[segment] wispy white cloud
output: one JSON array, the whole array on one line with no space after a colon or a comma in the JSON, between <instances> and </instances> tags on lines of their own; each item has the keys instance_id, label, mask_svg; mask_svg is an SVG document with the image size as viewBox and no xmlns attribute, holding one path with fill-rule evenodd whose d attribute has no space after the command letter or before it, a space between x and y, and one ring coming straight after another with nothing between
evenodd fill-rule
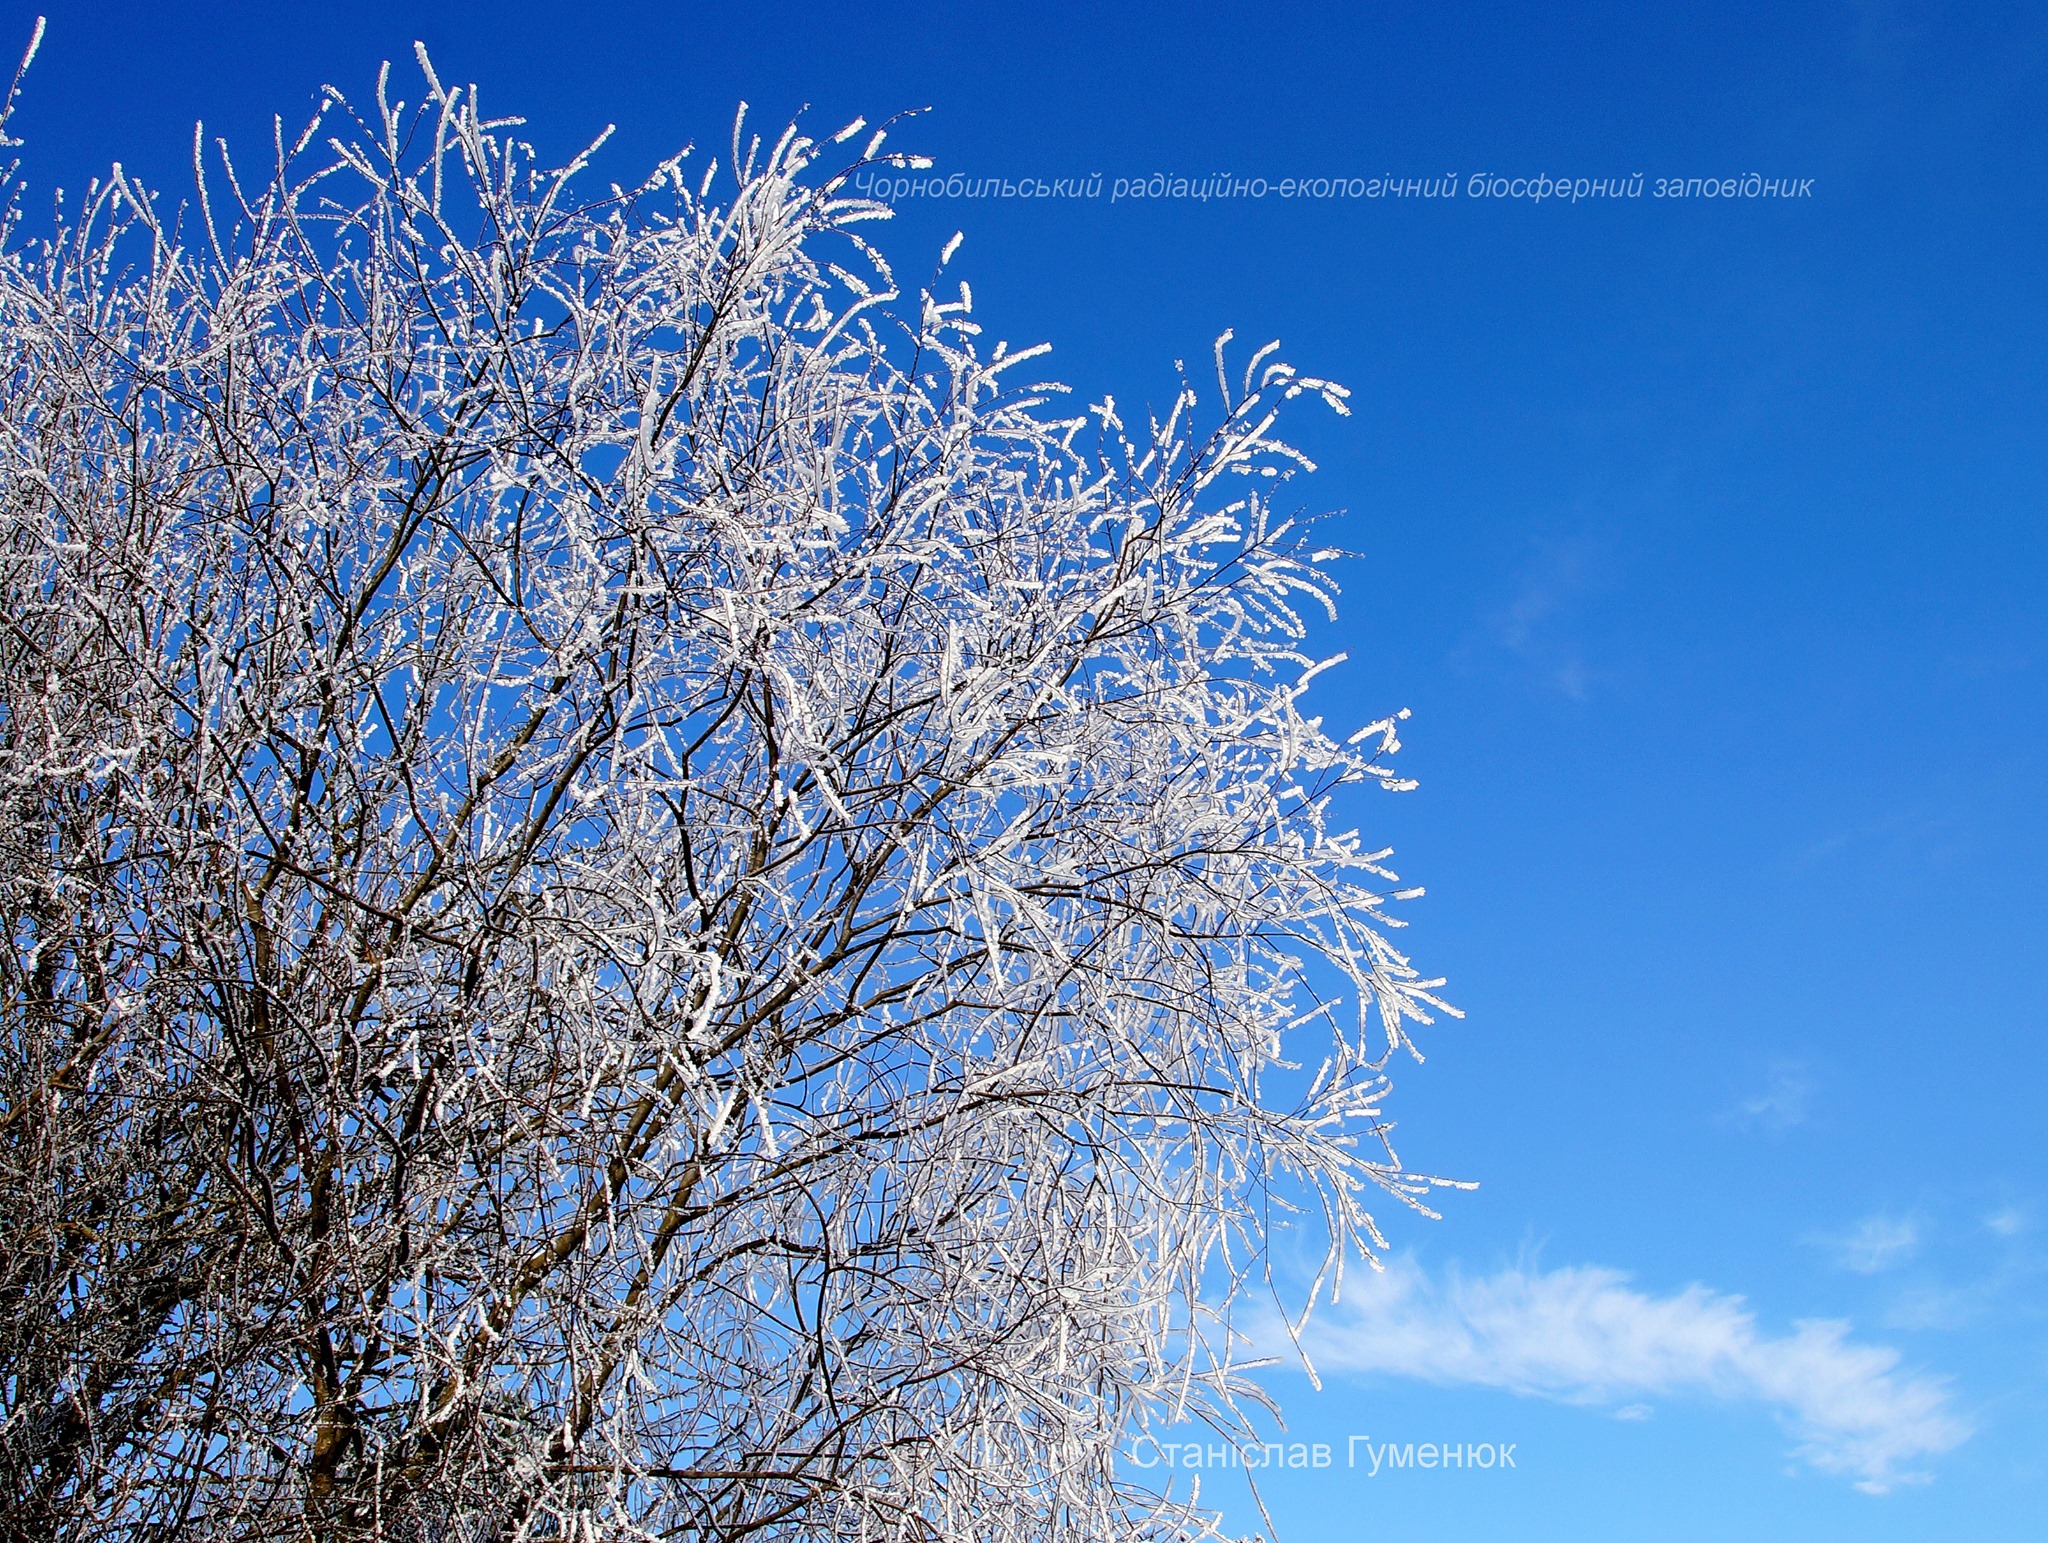
<instances>
[{"instance_id":1,"label":"wispy white cloud","mask_svg":"<svg viewBox=\"0 0 2048 1543\"><path fill-rule=\"evenodd\" d=\"M1918 1223L1912 1217L1897 1217L1883 1213L1864 1218L1846 1233L1821 1240L1833 1249L1840 1267L1858 1274L1876 1275L1908 1261L1918 1250L1920 1239Z\"/></svg>"},{"instance_id":2,"label":"wispy white cloud","mask_svg":"<svg viewBox=\"0 0 2048 1543\"><path fill-rule=\"evenodd\" d=\"M1801 1062L1777 1061L1772 1064L1762 1089L1738 1101L1732 1113L1737 1123L1749 1127L1759 1127L1773 1131L1783 1131L1804 1123L1808 1119L1815 1083Z\"/></svg>"},{"instance_id":3,"label":"wispy white cloud","mask_svg":"<svg viewBox=\"0 0 2048 1543\"><path fill-rule=\"evenodd\" d=\"M1640 1397L1678 1394L1758 1402L1774 1408L1793 1430L1802 1459L1874 1493L1926 1477L1915 1465L1962 1443L1971 1433L1940 1379L1901 1370L1897 1350L1852 1341L1847 1323L1803 1321L1781 1336L1763 1332L1741 1298L1695 1286L1661 1297L1634 1288L1625 1274L1593 1266L1543 1271L1513 1268L1482 1278L1433 1281L1411 1260L1400 1259L1381 1274L1348 1281L1342 1302L1313 1321L1304 1346L1319 1370L1392 1374L1447 1385L1479 1385L1574 1403L1616 1405L1625 1417L1641 1417Z\"/></svg>"},{"instance_id":4,"label":"wispy white cloud","mask_svg":"<svg viewBox=\"0 0 2048 1543\"><path fill-rule=\"evenodd\" d=\"M1958 1287L1922 1282L1905 1287L1896 1294L1884 1310L1883 1320L1887 1326L1911 1332L1958 1331L1981 1319L1996 1306L1997 1299L2008 1283L2005 1279L1995 1276Z\"/></svg>"},{"instance_id":5,"label":"wispy white cloud","mask_svg":"<svg viewBox=\"0 0 2048 1543\"><path fill-rule=\"evenodd\" d=\"M1591 593L1605 586L1605 554L1599 545L1586 539L1545 541L1534 551L1520 574L1513 597L1485 614L1482 632L1469 637L1456 653L1467 665L1499 650L1513 656L1545 686L1575 701L1586 701L1600 676L1582 656L1574 623L1580 603Z\"/></svg>"},{"instance_id":6,"label":"wispy white cloud","mask_svg":"<svg viewBox=\"0 0 2048 1543\"><path fill-rule=\"evenodd\" d=\"M1997 1236L2008 1238L2014 1237L2029 1229L2031 1217L2021 1207L2009 1205L2001 1208L1984 1219L1984 1226Z\"/></svg>"}]
</instances>

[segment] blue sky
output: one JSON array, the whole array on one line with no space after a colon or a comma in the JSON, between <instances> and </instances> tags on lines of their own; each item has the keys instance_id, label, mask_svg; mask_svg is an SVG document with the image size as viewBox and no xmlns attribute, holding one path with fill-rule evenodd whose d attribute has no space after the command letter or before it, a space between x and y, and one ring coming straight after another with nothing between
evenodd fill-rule
<instances>
[{"instance_id":1,"label":"blue sky","mask_svg":"<svg viewBox=\"0 0 2048 1543\"><path fill-rule=\"evenodd\" d=\"M1334 1445L1332 1468L1269 1473L1264 1498L1290 1539L1999 1538L2048 1512L2048 994L2041 968L2048 848L2048 435L2048 15L2027 6L1496 7L945 9L500 4L486 6L58 4L19 119L34 185L77 184L113 159L181 189L194 118L252 149L328 81L365 95L380 58L409 59L413 39L561 152L618 123L597 175L627 178L686 140L722 146L738 99L771 125L809 105L813 128L928 106L896 141L968 176L1421 176L1644 176L1645 196L1613 201L919 201L879 238L913 282L951 234L991 334L1053 345L1057 373L1087 395L1161 401L1225 326L1353 389L1352 418L1303 413L1295 431L1323 468L1300 492L1361 553L1326 647L1352 655L1324 695L1333 722L1411 707L1403 759L1421 790L1358 807L1428 893L1407 940L1470 1016L1431 1035L1396 1098L1409 1162L1481 1181L1436 1223L1389 1216L1394 1268L1327 1320L1323 1393L1282 1376L1296 1438ZM1516 1443L1513 1471L1346 1469L1347 1439ZM1657 200L1657 178L1811 177L1804 200ZM1205 1476L1240 1530L1260 1525L1229 1472ZM35 7L5 0L0 33L25 39Z\"/></svg>"}]
</instances>

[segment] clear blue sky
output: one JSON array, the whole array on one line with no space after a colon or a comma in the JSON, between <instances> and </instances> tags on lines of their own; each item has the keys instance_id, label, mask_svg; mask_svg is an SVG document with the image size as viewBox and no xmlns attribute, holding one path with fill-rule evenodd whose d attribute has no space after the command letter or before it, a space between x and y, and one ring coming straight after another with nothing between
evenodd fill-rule
<instances>
[{"instance_id":1,"label":"clear blue sky","mask_svg":"<svg viewBox=\"0 0 2048 1543\"><path fill-rule=\"evenodd\" d=\"M2037 1537L2048 1508L2048 998L2041 931L2048 911L2048 462L2048 13L2029 6L1672 6L1008 9L354 4L58 4L19 119L33 183L78 185L113 158L181 190L194 118L255 150L275 109L298 121L322 80L367 98L377 63L426 39L444 76L471 81L558 151L618 122L598 175L626 179L686 140L722 147L737 99L770 126L809 104L814 129L929 106L898 140L967 175L1440 176L1645 176L1644 197L1573 204L1494 201L920 203L880 237L913 283L951 232L991 333L1055 346L1056 371L1087 394L1160 401L1224 326L1352 387L1355 417L1302 416L1296 428L1323 468L1302 490L1362 553L1328 646L1353 656L1324 697L1333 722L1412 707L1405 759L1421 790L1359 806L1429 893L1407 939L1468 1011L1399 1082L1404 1158L1483 1183L1436 1224L1390 1216L1396 1271L1331 1322L1324 1393L1284 1377L1297 1438L1334 1444L1332 1468L1268 1474L1266 1498L1292 1540ZM1347 1438L1517 1443L1514 1471L1345 1469ZM1656 200L1658 177L1811 177L1805 200ZM1240 1530L1259 1526L1228 1474L1210 1476ZM36 7L5 0L0 35L24 40Z\"/></svg>"}]
</instances>

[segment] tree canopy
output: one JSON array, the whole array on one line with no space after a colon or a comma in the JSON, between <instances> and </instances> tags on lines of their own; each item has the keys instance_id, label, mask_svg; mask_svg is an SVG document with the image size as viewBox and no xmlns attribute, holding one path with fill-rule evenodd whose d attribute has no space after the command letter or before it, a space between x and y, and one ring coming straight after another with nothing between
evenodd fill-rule
<instances>
[{"instance_id":1,"label":"tree canopy","mask_svg":"<svg viewBox=\"0 0 2048 1543\"><path fill-rule=\"evenodd\" d=\"M1081 411L978 330L967 289L905 293L862 231L888 211L850 191L853 172L892 159L881 132L734 140L728 157L676 156L636 187L591 197L479 108L420 57L424 101L328 102L260 175L195 140L196 192L175 208L118 169L33 232L11 171L0 270L0 1101L0 1454L17 1534L57 1537L1092 1539L1196 1536L1208 1518L1117 1463L1120 1442L1179 1419L1240 1431L1262 1397L1233 1326L1267 1268L1276 1212L1304 1208L1330 1248L1324 1277L1284 1297L1295 1322L1378 1234L1369 1199L1425 1200L1384 1139L1385 1062L1442 1003L1389 938L1399 881L1339 816L1346 783L1394 787L1395 717L1340 741L1302 703L1318 670L1297 608L1331 604L1330 554L1277 501L1305 460L1274 435L1283 403L1341 389L1218 342L1215 379L1130 425L1110 399Z\"/></svg>"}]
</instances>

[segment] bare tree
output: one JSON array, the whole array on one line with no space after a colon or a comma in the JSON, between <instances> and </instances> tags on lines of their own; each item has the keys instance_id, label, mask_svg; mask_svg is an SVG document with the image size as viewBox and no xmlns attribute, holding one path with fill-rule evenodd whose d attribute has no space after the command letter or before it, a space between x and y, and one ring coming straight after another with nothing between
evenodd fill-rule
<instances>
[{"instance_id":1,"label":"bare tree","mask_svg":"<svg viewBox=\"0 0 2048 1543\"><path fill-rule=\"evenodd\" d=\"M195 137L198 196L178 214L118 168L31 240L12 171L0 264L0 891L6 911L0 1073L0 1450L13 1535L60 1538L1182 1539L1211 1525L1192 1498L1135 1483L1118 1443L1178 1419L1241 1431L1262 1397L1230 1323L1266 1269L1276 1207L1304 1208L1340 1265L1379 1244L1369 1192L1420 1205L1428 1186L1384 1146L1382 1065L1438 1001L1387 936L1393 875L1330 811L1341 784L1394 786L1392 718L1339 745L1300 704L1315 672L1295 606L1330 602L1324 554L1272 502L1300 457L1272 435L1280 402L1343 393L1258 352L1167 412L1131 431L1108 400L1077 416L1011 374L1034 354L981 346L966 294L901 301L848 176L892 157L784 133L698 175L678 156L634 190L586 200L495 119L420 57L424 103L326 104L257 181Z\"/></svg>"}]
</instances>

